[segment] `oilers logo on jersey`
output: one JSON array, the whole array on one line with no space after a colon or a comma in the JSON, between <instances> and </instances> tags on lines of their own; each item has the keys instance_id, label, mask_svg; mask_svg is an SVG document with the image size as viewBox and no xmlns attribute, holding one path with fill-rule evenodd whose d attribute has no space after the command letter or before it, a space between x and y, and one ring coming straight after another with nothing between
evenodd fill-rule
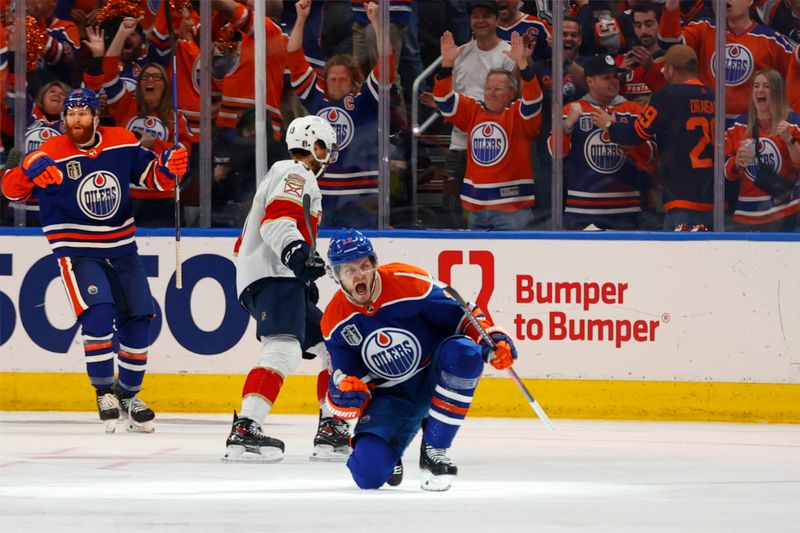
<instances>
[{"instance_id":1,"label":"oilers logo on jersey","mask_svg":"<svg viewBox=\"0 0 800 533\"><path fill-rule=\"evenodd\" d=\"M406 330L388 327L384 327L373 331L366 339L362 347L362 357L370 372L382 378L393 381L404 381L412 376L417 369L421 359L421 344L413 334Z\"/></svg>"},{"instance_id":2,"label":"oilers logo on jersey","mask_svg":"<svg viewBox=\"0 0 800 533\"><path fill-rule=\"evenodd\" d=\"M472 149L472 155L476 164L486 167L495 164L505 156L508 150L508 137L506 133L500 125L494 122L483 122L475 126L470 133L470 141Z\"/></svg>"},{"instance_id":3,"label":"oilers logo on jersey","mask_svg":"<svg viewBox=\"0 0 800 533\"><path fill-rule=\"evenodd\" d=\"M776 143L771 138L758 138L758 164L754 163L745 167L744 172L749 178L755 180L759 165L760 165L773 172L778 173L782 166L782 159L780 150Z\"/></svg>"},{"instance_id":4,"label":"oilers logo on jersey","mask_svg":"<svg viewBox=\"0 0 800 533\"><path fill-rule=\"evenodd\" d=\"M125 129L148 135L160 140L165 141L169 139L169 132L168 128L159 118L152 116L148 116L142 117L138 116L134 116L128 123Z\"/></svg>"},{"instance_id":5,"label":"oilers logo on jersey","mask_svg":"<svg viewBox=\"0 0 800 533\"><path fill-rule=\"evenodd\" d=\"M33 124L27 131L25 139L26 153L36 150L49 139L61 134L61 132L41 122Z\"/></svg>"},{"instance_id":6,"label":"oilers logo on jersey","mask_svg":"<svg viewBox=\"0 0 800 533\"><path fill-rule=\"evenodd\" d=\"M81 210L87 217L97 220L106 220L114 217L120 207L121 199L121 189L119 180L114 174L106 171L96 171L87 176L80 184L77 189L77 202Z\"/></svg>"},{"instance_id":7,"label":"oilers logo on jersey","mask_svg":"<svg viewBox=\"0 0 800 533\"><path fill-rule=\"evenodd\" d=\"M349 113L337 107L326 107L319 111L317 115L329 122L336 134L337 138L338 151L340 152L349 146L353 138L354 126L353 120ZM335 163L335 160L330 161Z\"/></svg>"},{"instance_id":8,"label":"oilers logo on jersey","mask_svg":"<svg viewBox=\"0 0 800 533\"><path fill-rule=\"evenodd\" d=\"M753 72L755 61L752 52L746 47L740 44L734 43L730 43L726 45L726 66L725 79L726 85L733 86L738 86L743 84L749 80ZM710 66L712 74L716 77L716 52L711 55Z\"/></svg>"},{"instance_id":9,"label":"oilers logo on jersey","mask_svg":"<svg viewBox=\"0 0 800 533\"><path fill-rule=\"evenodd\" d=\"M588 135L584 145L584 157L587 163L592 170L598 173L605 174L612 174L620 170L626 161L626 156L624 150L617 144L610 141L606 132L598 129Z\"/></svg>"}]
</instances>

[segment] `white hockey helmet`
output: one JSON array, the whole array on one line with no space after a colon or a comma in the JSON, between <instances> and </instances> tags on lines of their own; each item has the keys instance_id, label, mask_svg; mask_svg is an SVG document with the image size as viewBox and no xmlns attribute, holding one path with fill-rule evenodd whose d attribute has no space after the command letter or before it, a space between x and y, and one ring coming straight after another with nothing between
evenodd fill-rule
<instances>
[{"instance_id":1,"label":"white hockey helmet","mask_svg":"<svg viewBox=\"0 0 800 533\"><path fill-rule=\"evenodd\" d=\"M331 162L336 160L337 150L337 141L336 134L330 124L324 119L318 116L312 114L294 119L289 126L286 135L286 142L288 150L297 149L302 149L310 152L314 158L324 166ZM328 151L328 157L324 160L318 159L313 148L317 141L320 141Z\"/></svg>"}]
</instances>

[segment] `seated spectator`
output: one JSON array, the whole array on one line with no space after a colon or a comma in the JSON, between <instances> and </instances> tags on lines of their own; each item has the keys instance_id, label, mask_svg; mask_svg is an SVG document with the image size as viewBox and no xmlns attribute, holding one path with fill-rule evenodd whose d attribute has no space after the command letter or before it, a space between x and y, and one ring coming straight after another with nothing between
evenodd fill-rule
<instances>
[{"instance_id":1,"label":"seated spectator","mask_svg":"<svg viewBox=\"0 0 800 533\"><path fill-rule=\"evenodd\" d=\"M564 106L564 177L566 197L563 221L565 230L595 229L638 230L642 209L642 190L646 187L647 176L643 168L649 169L656 152L656 144L649 142L630 148L625 148L612 141L603 130L592 124L592 113L599 109L616 114L616 121L632 123L641 115L641 106L620 96L619 69L610 55L597 55L590 58L584 67L589 93L578 101ZM553 150L552 134L549 140L551 154Z\"/></svg>"},{"instance_id":2,"label":"seated spectator","mask_svg":"<svg viewBox=\"0 0 800 533\"><path fill-rule=\"evenodd\" d=\"M753 79L752 93L748 112L737 118L733 127L727 130L725 174L728 181L739 181L739 193L734 214L734 228L743 231L792 231L796 228L800 209L800 116L789 109L783 77L775 69L757 72Z\"/></svg>"},{"instance_id":3,"label":"seated spectator","mask_svg":"<svg viewBox=\"0 0 800 533\"><path fill-rule=\"evenodd\" d=\"M525 47L519 34L512 34L511 49L507 54L522 72L522 98L514 101L518 93L517 78L512 72L500 69L491 69L485 81L484 103L466 95L454 92L452 77L453 65L464 47L457 47L450 32L444 32L441 42L442 65L437 74L434 89L436 101L445 119L469 133L466 171L460 198L464 209L468 214L468 228L474 229L517 230L530 228L533 221L532 208L535 202L534 180L530 154L530 145L539 133L541 121L541 89L532 69L528 63L532 50Z\"/></svg>"},{"instance_id":4,"label":"seated spectator","mask_svg":"<svg viewBox=\"0 0 800 533\"><path fill-rule=\"evenodd\" d=\"M307 110L327 120L337 134L338 157L326 167L325 172L318 180L323 196L323 227L375 228L378 223L378 122L379 68L377 64L365 81L361 83L360 71L353 57L346 54L337 55L328 60L323 75L318 74L305 59L302 46L304 24L310 9L310 0L301 0L296 4L297 20L287 46L292 86ZM380 38L381 31L377 23L378 5L370 2L365 8ZM395 58L394 52L389 60L393 68Z\"/></svg>"}]
</instances>

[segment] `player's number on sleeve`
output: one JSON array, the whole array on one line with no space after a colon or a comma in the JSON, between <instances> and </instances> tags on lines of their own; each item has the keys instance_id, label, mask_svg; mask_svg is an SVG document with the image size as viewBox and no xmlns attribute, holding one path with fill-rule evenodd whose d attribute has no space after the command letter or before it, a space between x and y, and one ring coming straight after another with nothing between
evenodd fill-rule
<instances>
[{"instance_id":1,"label":"player's number on sleeve","mask_svg":"<svg viewBox=\"0 0 800 533\"><path fill-rule=\"evenodd\" d=\"M692 131L701 130L701 135L697 143L690 152L690 159L692 168L709 168L713 167L713 159L709 157L704 158L700 156L712 141L710 132L712 127L710 119L702 117L691 117L686 122L685 126L687 131Z\"/></svg>"}]
</instances>

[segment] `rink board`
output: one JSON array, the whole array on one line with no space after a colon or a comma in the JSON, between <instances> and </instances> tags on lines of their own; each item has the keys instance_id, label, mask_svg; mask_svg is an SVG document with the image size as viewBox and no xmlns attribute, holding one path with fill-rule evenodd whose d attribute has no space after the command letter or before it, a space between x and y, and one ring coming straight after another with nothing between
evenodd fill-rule
<instances>
[{"instance_id":1,"label":"rink board","mask_svg":"<svg viewBox=\"0 0 800 533\"><path fill-rule=\"evenodd\" d=\"M800 236L680 236L657 234L598 235L570 234L499 234L494 238L457 232L373 233L373 240L381 262L403 261L418 265L457 288L464 297L476 301L515 337L521 356L515 367L540 401L554 417L800 422ZM257 362L259 351L253 325L236 301L232 255L235 233L185 230L182 241L184 289L174 288L174 243L168 232L140 230L138 241L158 310L145 387L147 400L165 412L222 412L237 408L244 374ZM45 239L35 230L2 230L0 237L0 409L53 409L57 398L64 411L94 408L83 368L81 341ZM490 416L530 416L531 412L512 382L488 366L471 414ZM281 412L313 412L317 362L303 362L298 375L288 379L275 408ZM319 283L322 303L327 301L337 286L326 278ZM327 239L321 238L320 251L327 250Z\"/></svg>"}]
</instances>

